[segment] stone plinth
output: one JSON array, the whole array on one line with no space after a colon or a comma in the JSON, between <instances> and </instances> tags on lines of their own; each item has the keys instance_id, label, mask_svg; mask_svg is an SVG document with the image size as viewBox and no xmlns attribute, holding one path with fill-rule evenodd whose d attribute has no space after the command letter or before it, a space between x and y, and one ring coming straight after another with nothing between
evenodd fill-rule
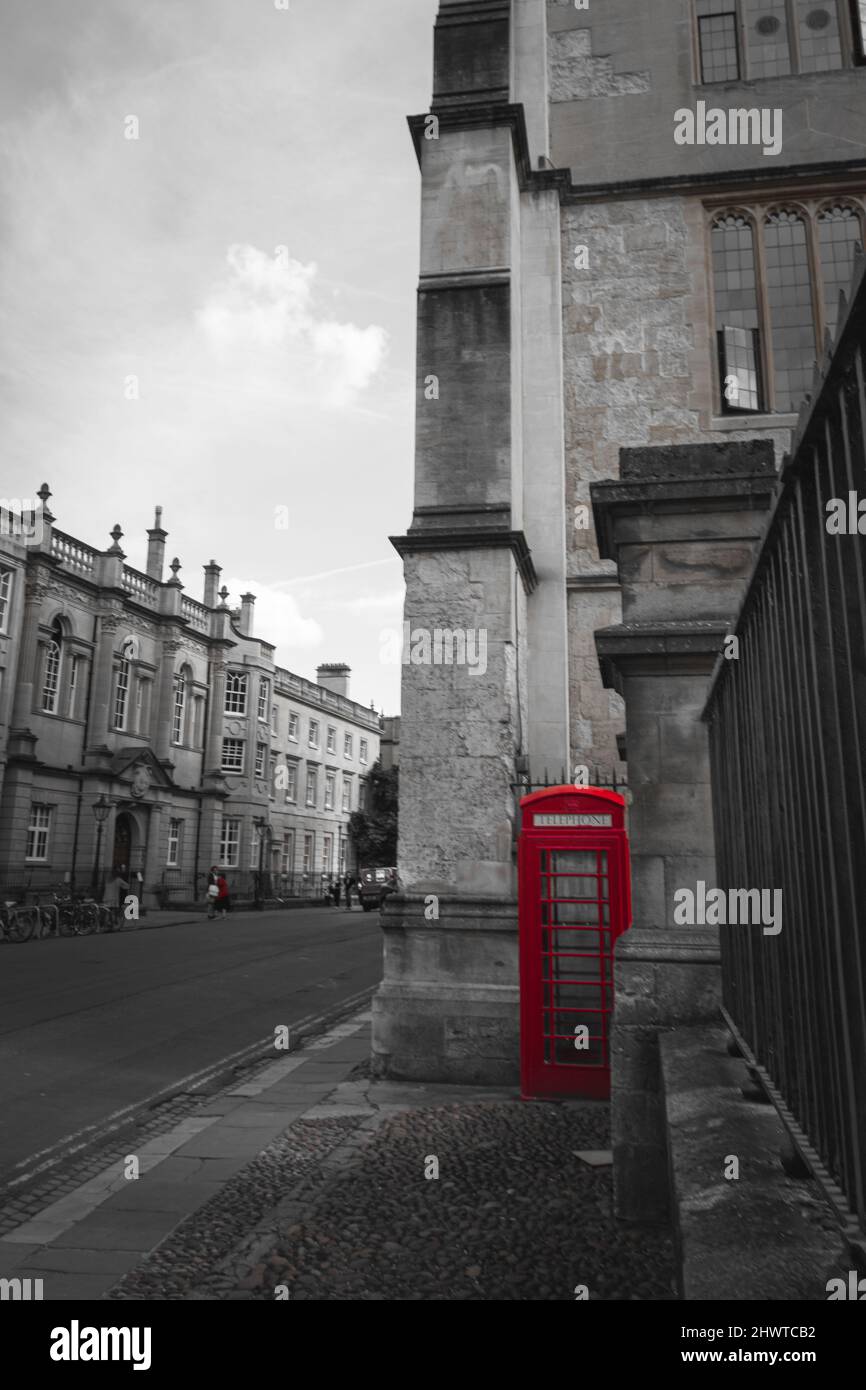
<instances>
[{"instance_id":1,"label":"stone plinth","mask_svg":"<svg viewBox=\"0 0 866 1390\"><path fill-rule=\"evenodd\" d=\"M469 894L443 896L409 893L388 898L383 912L384 948L383 982L373 1001L373 1074L405 1079L479 1084L516 1084L519 1079L519 1013L517 901Z\"/></svg>"},{"instance_id":2,"label":"stone plinth","mask_svg":"<svg viewBox=\"0 0 866 1390\"><path fill-rule=\"evenodd\" d=\"M625 1220L664 1221L668 1213L666 1142L658 1054L659 1033L686 1024L698 1024L718 1017L720 986L717 932L674 923L675 893L702 881L714 886L715 866L708 741L701 715L711 672L724 646L729 622L737 612L776 481L772 445L737 443L622 450L620 480L591 487L601 558L615 559L622 590L623 623L596 632L596 645L604 682L624 697L631 805L629 829L632 856L634 928L617 943L615 1005L612 1041L612 1118L617 1214Z\"/></svg>"}]
</instances>

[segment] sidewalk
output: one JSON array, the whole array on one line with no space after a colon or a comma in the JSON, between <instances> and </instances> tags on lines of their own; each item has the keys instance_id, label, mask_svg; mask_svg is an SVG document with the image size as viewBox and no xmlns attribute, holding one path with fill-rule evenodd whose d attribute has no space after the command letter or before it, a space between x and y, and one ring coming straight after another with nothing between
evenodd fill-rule
<instances>
[{"instance_id":1,"label":"sidewalk","mask_svg":"<svg viewBox=\"0 0 866 1390\"><path fill-rule=\"evenodd\" d=\"M510 1090L372 1082L368 1077L369 1014L361 1014L264 1068L135 1152L140 1176L129 1181L117 1163L0 1240L0 1277L42 1278L45 1299L228 1300L281 1298L327 1300L573 1300L576 1286L586 1285L591 1299L664 1299L672 1297L672 1249L664 1234L618 1227L612 1218L606 1106L589 1103L525 1104Z\"/></svg>"},{"instance_id":2,"label":"sidewalk","mask_svg":"<svg viewBox=\"0 0 866 1390\"><path fill-rule=\"evenodd\" d=\"M148 908L139 920L139 929L163 927L208 921L206 903L198 907L161 910ZM229 920L233 916L245 916L255 914L260 916L281 915L294 910L316 909L328 912L337 910L329 905L322 907L320 900L309 899L291 899L282 904L270 902L259 912L253 905L244 903L233 908L225 920ZM352 912L361 911L353 906Z\"/></svg>"}]
</instances>

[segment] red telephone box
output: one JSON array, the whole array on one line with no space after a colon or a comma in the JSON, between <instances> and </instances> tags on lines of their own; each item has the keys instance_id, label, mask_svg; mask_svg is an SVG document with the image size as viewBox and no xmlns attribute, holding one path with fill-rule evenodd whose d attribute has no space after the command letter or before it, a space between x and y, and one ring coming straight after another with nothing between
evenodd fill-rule
<instances>
[{"instance_id":1,"label":"red telephone box","mask_svg":"<svg viewBox=\"0 0 866 1390\"><path fill-rule=\"evenodd\" d=\"M631 925L630 869L623 796L603 789L558 786L529 794L521 799L522 825L519 840L519 897L521 1086L524 1099L574 1095L604 1099L610 1095L610 1023L613 1006L613 948L617 937Z\"/></svg>"}]
</instances>

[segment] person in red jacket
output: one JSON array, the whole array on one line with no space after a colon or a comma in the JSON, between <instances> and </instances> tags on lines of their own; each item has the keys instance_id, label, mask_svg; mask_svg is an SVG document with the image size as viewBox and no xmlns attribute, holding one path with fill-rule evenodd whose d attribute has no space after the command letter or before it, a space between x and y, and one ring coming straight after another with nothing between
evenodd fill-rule
<instances>
[{"instance_id":1,"label":"person in red jacket","mask_svg":"<svg viewBox=\"0 0 866 1390\"><path fill-rule=\"evenodd\" d=\"M229 887L227 881L221 872L217 878L218 896L216 902L217 909L223 918L225 917L227 912L231 910Z\"/></svg>"}]
</instances>

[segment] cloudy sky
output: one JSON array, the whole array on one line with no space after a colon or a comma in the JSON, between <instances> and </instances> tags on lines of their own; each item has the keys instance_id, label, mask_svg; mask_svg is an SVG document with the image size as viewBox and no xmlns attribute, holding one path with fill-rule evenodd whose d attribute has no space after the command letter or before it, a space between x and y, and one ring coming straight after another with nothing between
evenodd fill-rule
<instances>
[{"instance_id":1,"label":"cloudy sky","mask_svg":"<svg viewBox=\"0 0 866 1390\"><path fill-rule=\"evenodd\" d=\"M128 564L142 568L155 503L163 505L169 558L179 556L187 594L200 600L203 563L217 560L234 604L245 588L257 594L256 633L277 644L279 662L311 678L319 662L349 661L353 697L391 713L399 708L399 667L381 663L382 634L401 625L402 567L386 537L406 530L411 515L415 288L418 274L419 176L405 118L430 104L434 0L288 0L162 0L2 0L0 47L0 495L29 498L47 480L58 528L102 549L119 521Z\"/></svg>"}]
</instances>

